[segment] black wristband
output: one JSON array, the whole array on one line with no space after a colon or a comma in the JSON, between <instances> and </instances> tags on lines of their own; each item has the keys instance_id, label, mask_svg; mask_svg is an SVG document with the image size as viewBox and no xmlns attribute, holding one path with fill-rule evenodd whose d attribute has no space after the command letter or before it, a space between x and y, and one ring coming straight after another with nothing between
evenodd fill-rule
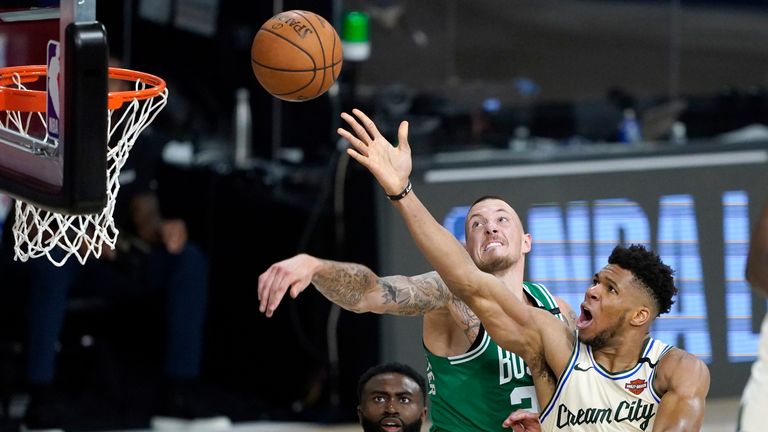
<instances>
[{"instance_id":1,"label":"black wristband","mask_svg":"<svg viewBox=\"0 0 768 432\"><path fill-rule=\"evenodd\" d=\"M408 182L406 186L403 191L396 195L387 195L388 199L392 201L397 201L402 199L411 192L412 188L412 184L410 180L408 180Z\"/></svg>"}]
</instances>

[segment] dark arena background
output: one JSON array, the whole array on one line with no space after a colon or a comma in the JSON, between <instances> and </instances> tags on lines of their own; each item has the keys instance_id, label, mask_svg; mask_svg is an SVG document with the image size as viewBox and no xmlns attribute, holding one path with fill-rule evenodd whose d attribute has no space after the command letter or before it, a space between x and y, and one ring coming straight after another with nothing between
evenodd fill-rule
<instances>
[{"instance_id":1,"label":"dark arena background","mask_svg":"<svg viewBox=\"0 0 768 432\"><path fill-rule=\"evenodd\" d=\"M339 114L356 106L372 116L384 135L395 143L398 121L408 120L414 157L413 186L426 206L444 226L462 240L467 207L480 195L500 195L511 202L534 241L526 262L526 279L543 283L577 309L593 276L617 243L642 243L654 248L676 271L679 294L671 312L655 322L652 335L695 354L709 365L712 379L704 431L734 431L739 399L757 354L766 301L752 290L744 274L751 233L768 198L768 3L755 0L532 0L418 1L396 0L98 0L97 16L107 29L110 53L127 67L164 77L170 90L169 103L151 127L167 140L157 184L163 214L186 220L190 238L204 250L211 269L199 405L228 417L242 431L358 430L356 382L365 369L385 361L399 361L425 372L420 318L353 313L336 307L310 285L296 300L286 296L271 319L258 312L257 278L273 263L303 252L323 258L365 264L379 275L412 275L430 271L401 219L367 171L346 157L336 129L342 126ZM162 310L152 296L117 306L99 300L99 288L71 294L58 350L54 397L64 412L66 430L145 430L162 380ZM279 10L307 9L327 18L344 38L342 22L350 11L364 11L369 18L370 56L362 60L346 60L336 86L317 99L299 103L281 102L259 87L250 65L251 42L259 26ZM0 273L0 388L2 428L17 429L28 399L24 382L24 286ZM0 10L56 6L58 1L14 1L0 3ZM249 129L246 160L235 160L235 143L242 127ZM248 95L249 122L236 121L237 92ZM3 50L13 41L0 32L0 66L8 65ZM0 199L0 225L11 208L5 196ZM640 134L633 139L625 127L633 119Z\"/></svg>"}]
</instances>

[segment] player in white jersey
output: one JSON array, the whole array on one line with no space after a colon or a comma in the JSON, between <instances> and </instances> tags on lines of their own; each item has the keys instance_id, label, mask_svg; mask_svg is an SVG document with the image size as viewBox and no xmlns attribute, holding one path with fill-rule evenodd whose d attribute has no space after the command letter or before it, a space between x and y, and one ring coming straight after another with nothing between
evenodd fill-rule
<instances>
[{"instance_id":1,"label":"player in white jersey","mask_svg":"<svg viewBox=\"0 0 768 432\"><path fill-rule=\"evenodd\" d=\"M353 146L346 152L372 173L403 218L419 249L438 272L451 291L468 305L479 318L493 339L503 348L522 355L531 369L540 403L566 406L579 419L598 410L611 430L642 430L643 420L636 419L644 410L650 418L645 426L647 430L697 431L701 428L710 379L706 365L694 356L680 349L670 348L652 364L653 372L644 390L655 395L652 415L636 401L626 416L621 400L593 399L575 394L570 386L557 387L555 394L542 392L539 383L546 389L554 378L562 383L576 366L573 361L586 345L591 364L583 366L589 374L621 374L645 363L646 347L653 345L648 331L657 315L669 311L675 291L671 268L661 262L658 256L641 246L616 247L606 266L596 274L592 285L587 289L575 333L559 324L554 316L544 311L528 307L517 298L504 295L503 286L494 276L478 269L463 246L437 222L419 200L408 179L411 169L410 149L407 139L408 122L401 123L397 147L392 146L363 112L353 109L353 115L341 113L353 132L340 128L337 132ZM602 421L563 426L561 430L596 431L605 430ZM495 233L496 225L478 218L471 228ZM499 240L495 239L476 246L486 254L493 254ZM643 385L639 382L625 389L629 394ZM544 424L545 431L556 427Z\"/></svg>"},{"instance_id":2,"label":"player in white jersey","mask_svg":"<svg viewBox=\"0 0 768 432\"><path fill-rule=\"evenodd\" d=\"M661 398L655 390L655 367L666 353L670 351L673 347L652 338L647 338L640 359L635 366L628 370L614 373L607 370L595 360L594 353L590 345L580 342L574 345L575 350L567 367L561 376L554 397L542 411L540 418L544 430L588 430L602 431L627 430L652 431Z\"/></svg>"},{"instance_id":3,"label":"player in white jersey","mask_svg":"<svg viewBox=\"0 0 768 432\"><path fill-rule=\"evenodd\" d=\"M739 432L754 432L766 430L764 414L768 411L768 393L766 389L768 385L768 314L763 319L758 350L758 358L752 366L750 377L743 392L737 430ZM763 210L751 240L747 263L746 276L753 289L764 296L768 296L768 204Z\"/></svg>"}]
</instances>

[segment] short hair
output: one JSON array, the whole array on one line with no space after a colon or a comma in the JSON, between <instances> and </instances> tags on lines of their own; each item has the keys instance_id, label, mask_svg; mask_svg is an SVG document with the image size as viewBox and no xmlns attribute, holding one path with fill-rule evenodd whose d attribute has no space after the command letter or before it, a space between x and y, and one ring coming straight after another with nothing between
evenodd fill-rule
<instances>
[{"instance_id":1,"label":"short hair","mask_svg":"<svg viewBox=\"0 0 768 432\"><path fill-rule=\"evenodd\" d=\"M470 206L471 209L473 207L480 202L487 200L493 199L502 201L508 204L509 206L509 202L504 198L496 195L485 195L476 199Z\"/></svg>"},{"instance_id":2,"label":"short hair","mask_svg":"<svg viewBox=\"0 0 768 432\"><path fill-rule=\"evenodd\" d=\"M643 245L633 244L628 247L616 246L608 259L609 264L614 264L633 273L635 279L640 282L655 301L658 308L658 315L668 312L674 302L672 298L677 294L673 276L674 270L669 266L663 263L658 255L654 252L647 250Z\"/></svg>"},{"instance_id":3,"label":"short hair","mask_svg":"<svg viewBox=\"0 0 768 432\"><path fill-rule=\"evenodd\" d=\"M469 207L467 217L469 216L469 211L477 204L483 201L492 199L501 201L507 204L511 208L512 208L515 214L516 214L522 230L525 231L522 220L509 202L504 198L500 196L496 195L485 195L476 199ZM466 222L469 221L465 221L465 230L466 228Z\"/></svg>"},{"instance_id":4,"label":"short hair","mask_svg":"<svg viewBox=\"0 0 768 432\"><path fill-rule=\"evenodd\" d=\"M422 393L422 401L426 406L427 400L427 391L426 380L421 374L411 367L405 364L394 362L382 364L372 367L362 374L358 382L357 391L358 401L362 401L362 394L365 386L373 377L388 373L397 373L410 378L418 384Z\"/></svg>"}]
</instances>

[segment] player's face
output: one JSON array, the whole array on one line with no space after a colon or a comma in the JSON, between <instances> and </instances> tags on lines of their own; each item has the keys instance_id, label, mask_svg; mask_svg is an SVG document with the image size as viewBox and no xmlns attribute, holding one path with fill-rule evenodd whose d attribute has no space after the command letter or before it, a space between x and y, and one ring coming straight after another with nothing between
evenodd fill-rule
<instances>
[{"instance_id":1,"label":"player's face","mask_svg":"<svg viewBox=\"0 0 768 432\"><path fill-rule=\"evenodd\" d=\"M475 204L469 211L466 224L466 248L476 265L485 272L492 273L505 270L522 260L524 254L530 251L531 241L530 235L523 232L522 224L517 214L506 202L496 199L488 199Z\"/></svg>"},{"instance_id":2,"label":"player's face","mask_svg":"<svg viewBox=\"0 0 768 432\"><path fill-rule=\"evenodd\" d=\"M584 301L581 305L581 313L576 322L580 341L589 344L594 348L600 348L609 344L623 331L634 309L643 302L641 291L631 272L618 266L609 264L594 276L592 285L586 291Z\"/></svg>"},{"instance_id":3,"label":"player's face","mask_svg":"<svg viewBox=\"0 0 768 432\"><path fill-rule=\"evenodd\" d=\"M364 432L419 432L426 415L421 389L415 381L404 375L397 373L385 373L373 377L364 386L358 411L358 415Z\"/></svg>"}]
</instances>

